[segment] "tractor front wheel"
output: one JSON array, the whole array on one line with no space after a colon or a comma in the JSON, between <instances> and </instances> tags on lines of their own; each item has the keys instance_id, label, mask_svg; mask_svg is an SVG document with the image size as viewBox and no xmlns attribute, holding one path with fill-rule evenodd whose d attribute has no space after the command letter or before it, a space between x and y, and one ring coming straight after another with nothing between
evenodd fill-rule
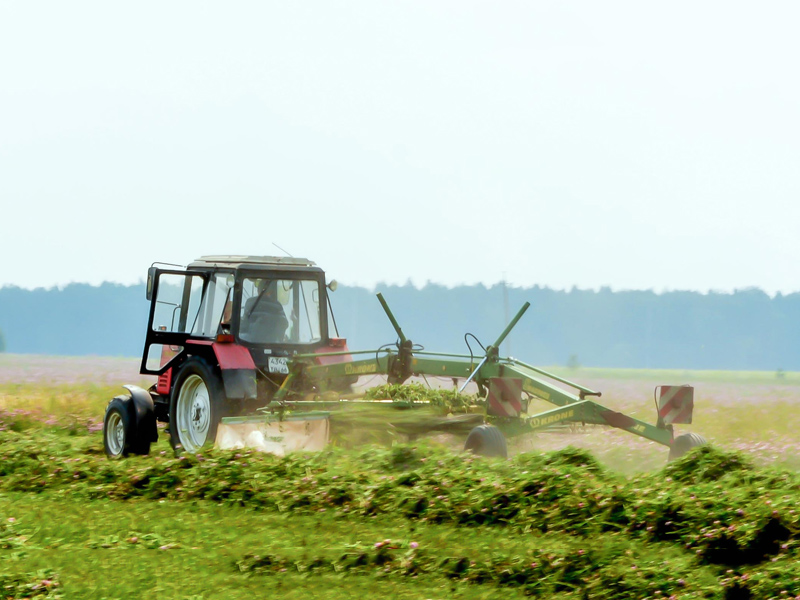
<instances>
[{"instance_id":1,"label":"tractor front wheel","mask_svg":"<svg viewBox=\"0 0 800 600\"><path fill-rule=\"evenodd\" d=\"M497 427L488 424L484 424L473 428L469 434L465 443L464 450L469 451L477 455L489 457L498 457L507 458L507 446L505 438L502 433Z\"/></svg>"},{"instance_id":2,"label":"tractor front wheel","mask_svg":"<svg viewBox=\"0 0 800 600\"><path fill-rule=\"evenodd\" d=\"M173 390L170 406L170 438L173 448L195 453L203 447L214 443L218 426L222 415L222 408L224 401L224 390L220 378L208 363L203 359L195 357L188 360L179 371Z\"/></svg>"},{"instance_id":3,"label":"tractor front wheel","mask_svg":"<svg viewBox=\"0 0 800 600\"><path fill-rule=\"evenodd\" d=\"M668 460L670 462L679 458L680 458L686 454L693 448L700 446L707 445L708 443L704 437L698 434L690 432L677 436L673 441L671 445Z\"/></svg>"},{"instance_id":4,"label":"tractor front wheel","mask_svg":"<svg viewBox=\"0 0 800 600\"><path fill-rule=\"evenodd\" d=\"M108 457L115 459L132 454L148 454L150 450L150 440L137 435L137 430L133 416L132 400L130 396L118 396L111 400L106 409L103 428L104 448Z\"/></svg>"}]
</instances>

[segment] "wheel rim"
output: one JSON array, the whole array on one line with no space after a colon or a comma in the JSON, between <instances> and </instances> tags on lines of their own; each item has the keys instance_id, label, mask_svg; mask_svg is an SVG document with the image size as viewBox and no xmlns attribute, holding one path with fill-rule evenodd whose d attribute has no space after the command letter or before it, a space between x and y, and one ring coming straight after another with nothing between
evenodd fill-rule
<instances>
[{"instance_id":1,"label":"wheel rim","mask_svg":"<svg viewBox=\"0 0 800 600\"><path fill-rule=\"evenodd\" d=\"M207 442L210 425L211 409L208 389L200 375L191 374L184 382L180 390L176 408L178 433L180 442L184 449L190 452L195 452Z\"/></svg>"},{"instance_id":2,"label":"wheel rim","mask_svg":"<svg viewBox=\"0 0 800 600\"><path fill-rule=\"evenodd\" d=\"M109 416L106 427L106 438L109 451L115 456L122 454L124 448L125 438L124 424L120 415L117 411L113 411Z\"/></svg>"}]
</instances>

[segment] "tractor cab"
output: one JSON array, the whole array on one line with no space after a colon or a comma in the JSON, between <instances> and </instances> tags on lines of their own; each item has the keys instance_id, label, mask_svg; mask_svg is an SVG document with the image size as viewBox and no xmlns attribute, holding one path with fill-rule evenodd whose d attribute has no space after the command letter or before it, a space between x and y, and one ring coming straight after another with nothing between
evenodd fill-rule
<instances>
[{"instance_id":1,"label":"tractor cab","mask_svg":"<svg viewBox=\"0 0 800 600\"><path fill-rule=\"evenodd\" d=\"M328 300L324 272L311 261L299 258L236 256L205 256L179 270L167 265L152 266L148 272L147 296L151 303L141 374L160 375L187 353L194 354L200 347L228 343L247 350L257 367L269 366L270 358L317 352L332 345L329 328L336 330ZM337 348L342 345L342 341L333 341ZM225 354L237 353L223 350Z\"/></svg>"},{"instance_id":2,"label":"tractor cab","mask_svg":"<svg viewBox=\"0 0 800 600\"><path fill-rule=\"evenodd\" d=\"M146 392L132 387L130 400L117 399L105 441L110 456L119 456L128 452L143 453L157 437L155 420L169 423L171 445L193 452L215 440L222 417L233 417L266 407L290 376L291 361L305 361L313 365L353 362L344 339L330 336L337 333L326 291L336 289L335 281L326 286L324 271L306 258L226 255L201 257L184 268L156 262L148 271L146 294L150 307L140 374L157 375L157 382ZM347 372L342 376L302 382L304 390L348 389L358 376Z\"/></svg>"}]
</instances>

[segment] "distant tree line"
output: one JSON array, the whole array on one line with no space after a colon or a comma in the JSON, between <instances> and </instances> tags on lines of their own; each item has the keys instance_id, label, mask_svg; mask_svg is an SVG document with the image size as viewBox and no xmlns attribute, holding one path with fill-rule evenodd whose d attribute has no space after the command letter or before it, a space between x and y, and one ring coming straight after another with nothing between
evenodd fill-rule
<instances>
[{"instance_id":1,"label":"distant tree line","mask_svg":"<svg viewBox=\"0 0 800 600\"><path fill-rule=\"evenodd\" d=\"M450 288L430 283L420 290L410 285L379 285L374 292L365 288L342 286L331 296L338 329L352 349L371 349L396 340L396 335L375 297L376 290L382 292L408 338L430 350L470 353L463 336L469 331L486 346L494 341L525 300L532 304L501 350L531 364L647 368L800 370L800 345L794 335L800 325L800 294L769 296L756 288L727 293L627 291L615 293L609 289L560 291L541 287L525 288L475 285ZM5 335L5 350L11 353L141 356L149 305L142 284L129 286L106 283L99 286L72 284L62 288L26 290L15 287L0 287L0 329ZM480 346L470 338L473 353L481 354Z\"/></svg>"}]
</instances>

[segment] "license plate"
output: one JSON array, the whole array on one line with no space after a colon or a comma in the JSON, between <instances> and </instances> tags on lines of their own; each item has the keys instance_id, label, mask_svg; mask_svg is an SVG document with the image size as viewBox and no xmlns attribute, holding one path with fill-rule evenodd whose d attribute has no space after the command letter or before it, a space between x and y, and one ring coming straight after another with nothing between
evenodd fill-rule
<instances>
[{"instance_id":1,"label":"license plate","mask_svg":"<svg viewBox=\"0 0 800 600\"><path fill-rule=\"evenodd\" d=\"M287 358L283 357L270 357L268 364L268 369L270 373L287 374L289 373L288 363Z\"/></svg>"}]
</instances>

